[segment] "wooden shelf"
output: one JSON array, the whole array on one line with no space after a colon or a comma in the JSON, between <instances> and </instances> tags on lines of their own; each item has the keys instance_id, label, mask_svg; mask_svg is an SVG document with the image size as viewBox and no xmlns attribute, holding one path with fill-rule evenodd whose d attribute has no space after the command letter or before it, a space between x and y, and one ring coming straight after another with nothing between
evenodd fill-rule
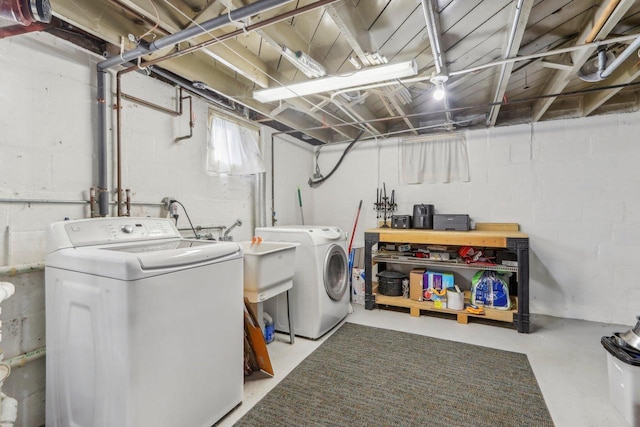
<instances>
[{"instance_id":1,"label":"wooden shelf","mask_svg":"<svg viewBox=\"0 0 640 427\"><path fill-rule=\"evenodd\" d=\"M409 308L411 315L418 316L424 311L441 312L456 315L458 322L467 323L470 316L515 324L518 333L529 333L529 239L527 234L520 232L517 224L503 224L491 223L470 231L440 231L417 229L402 229L378 228L365 230L365 309L370 310L379 305ZM427 301L420 302L400 297L391 297L377 294L374 267L385 269L385 264L402 264L419 267L427 267L449 271L458 269L499 271L515 273L515 293L517 297L510 297L513 304L511 310L504 310L485 308L484 315L476 315L463 311L435 308L433 302ZM439 261L402 255L396 252L388 253L377 249L380 243L392 243L424 245L469 246L490 249L503 249L516 257L518 267L477 263L469 264L453 261ZM469 298L466 294L466 303L469 304Z\"/></svg>"},{"instance_id":2,"label":"wooden shelf","mask_svg":"<svg viewBox=\"0 0 640 427\"><path fill-rule=\"evenodd\" d=\"M386 255L375 255L371 258L373 262L379 262L401 264L409 265L434 267L442 269L448 269L453 268L458 269L485 270L517 273L519 268L501 265L481 264L483 263L469 264L453 261L438 261L420 258Z\"/></svg>"},{"instance_id":3,"label":"wooden shelf","mask_svg":"<svg viewBox=\"0 0 640 427\"><path fill-rule=\"evenodd\" d=\"M476 246L498 248L507 248L507 239L520 238L528 238L527 234L517 231L472 230L468 231L444 231L404 229L378 228L376 229L367 229L364 233L374 233L378 234L378 241L383 242L409 243L420 244L433 244L467 246Z\"/></svg>"},{"instance_id":4,"label":"wooden shelf","mask_svg":"<svg viewBox=\"0 0 640 427\"><path fill-rule=\"evenodd\" d=\"M448 313L457 315L457 321L464 324L468 323L468 318L471 317L483 318L501 322L514 323L514 316L517 312L517 297L511 296L512 309L506 310L493 309L489 308L484 308L485 314L479 315L469 313L464 310L454 310L446 308L435 308L433 301L417 301L399 296L387 296L379 294L375 294L375 303L389 306L409 308L411 316L419 317L421 310L427 311ZM469 292L465 290L465 306L469 305Z\"/></svg>"}]
</instances>

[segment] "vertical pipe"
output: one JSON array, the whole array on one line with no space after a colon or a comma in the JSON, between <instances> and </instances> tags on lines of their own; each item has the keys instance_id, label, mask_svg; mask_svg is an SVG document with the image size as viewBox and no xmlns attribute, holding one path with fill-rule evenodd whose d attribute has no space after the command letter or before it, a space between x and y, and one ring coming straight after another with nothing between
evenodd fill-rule
<instances>
[{"instance_id":1,"label":"vertical pipe","mask_svg":"<svg viewBox=\"0 0 640 427\"><path fill-rule=\"evenodd\" d=\"M90 187L90 217L94 219L95 215L96 197L95 199L96 192L94 187Z\"/></svg>"},{"instance_id":2,"label":"vertical pipe","mask_svg":"<svg viewBox=\"0 0 640 427\"><path fill-rule=\"evenodd\" d=\"M131 209L130 211L131 205L131 194L130 189L127 188L125 191L126 196L125 199L125 203L126 209L125 216L131 216Z\"/></svg>"},{"instance_id":3,"label":"vertical pipe","mask_svg":"<svg viewBox=\"0 0 640 427\"><path fill-rule=\"evenodd\" d=\"M106 93L105 86L106 70L97 67L97 99L96 99L98 110L98 145L97 149L98 153L98 194L99 216L104 217L108 216L109 210L108 175L107 164L108 152L106 138L107 133L106 124Z\"/></svg>"},{"instance_id":4,"label":"vertical pipe","mask_svg":"<svg viewBox=\"0 0 640 427\"><path fill-rule=\"evenodd\" d=\"M255 221L256 227L266 227L266 172L262 172L257 174L256 175L256 194L257 194L255 202L256 206L256 216Z\"/></svg>"},{"instance_id":5,"label":"vertical pipe","mask_svg":"<svg viewBox=\"0 0 640 427\"><path fill-rule=\"evenodd\" d=\"M121 123L121 71L116 73L116 130L117 128L116 137L116 147L117 155L116 153L117 177L117 186L116 190L117 194L117 216L119 217L123 215L122 204L122 188L121 145L121 138L122 134Z\"/></svg>"},{"instance_id":6,"label":"vertical pipe","mask_svg":"<svg viewBox=\"0 0 640 427\"><path fill-rule=\"evenodd\" d=\"M274 146L274 140L275 138L273 134L271 136L271 225L274 226L277 221L275 217L275 209L274 188L274 159L275 155Z\"/></svg>"}]
</instances>

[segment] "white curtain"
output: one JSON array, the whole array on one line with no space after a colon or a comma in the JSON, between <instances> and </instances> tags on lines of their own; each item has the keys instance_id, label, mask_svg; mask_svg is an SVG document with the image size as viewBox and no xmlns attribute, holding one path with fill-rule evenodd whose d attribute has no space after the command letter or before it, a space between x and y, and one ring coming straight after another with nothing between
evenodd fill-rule
<instances>
[{"instance_id":1,"label":"white curtain","mask_svg":"<svg viewBox=\"0 0 640 427\"><path fill-rule=\"evenodd\" d=\"M210 136L207 153L207 173L214 175L247 175L265 172L265 168L258 144L258 132L254 130L216 116L212 116Z\"/></svg>"},{"instance_id":2,"label":"white curtain","mask_svg":"<svg viewBox=\"0 0 640 427\"><path fill-rule=\"evenodd\" d=\"M463 182L469 181L469 164L466 140L465 136L461 134L445 135L415 139L400 140L399 145L400 152L399 159L400 183L405 184L436 183Z\"/></svg>"}]
</instances>

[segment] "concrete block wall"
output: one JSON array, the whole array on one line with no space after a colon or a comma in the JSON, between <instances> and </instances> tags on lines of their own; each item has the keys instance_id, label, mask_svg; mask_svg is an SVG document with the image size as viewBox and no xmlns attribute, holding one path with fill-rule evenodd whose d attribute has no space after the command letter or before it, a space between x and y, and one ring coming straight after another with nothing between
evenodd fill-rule
<instances>
[{"instance_id":1,"label":"concrete block wall","mask_svg":"<svg viewBox=\"0 0 640 427\"><path fill-rule=\"evenodd\" d=\"M351 232L358 199L364 200L356 241L363 239L362 230L376 226L376 217L373 211L377 188L386 183L388 193L395 188L399 214L412 214L412 205L418 203L434 203L437 213L468 213L475 222L517 222L530 237L531 255L530 274L531 312L563 317L632 325L640 307L640 292L635 282L637 254L640 250L640 170L637 166L640 150L636 137L640 131L640 112L558 121L466 132L469 153L471 181L467 183L400 185L398 171L399 150L397 140L359 142L345 159L339 171L327 182L312 192L316 222L335 224ZM319 156L323 173L336 162L347 144L323 148Z\"/></svg>"},{"instance_id":2,"label":"concrete block wall","mask_svg":"<svg viewBox=\"0 0 640 427\"><path fill-rule=\"evenodd\" d=\"M43 32L0 40L0 196L0 266L43 262L46 251L46 228L49 223L67 218L87 218L90 214L88 204L89 188L97 185L95 64L101 59ZM188 104L184 116L175 118L128 101L123 101L123 187L132 189L132 216L166 216L159 205L163 197L172 196L184 204L194 225L208 226L221 225L230 226L238 217L244 223L230 234L237 240L251 239L254 226L254 177L220 177L206 175L205 166L209 105L195 97L193 102L196 119L193 138L175 143L175 137L189 134ZM44 275L42 271L0 278L15 284L16 294L2 304L3 339L0 345L6 359L43 347L45 343ZM18 427L38 427L45 423L45 358L15 369L5 383L4 391L19 401ZM139 74L123 76L124 92L173 108L176 104L177 89ZM114 112L109 119L109 188L115 188ZM12 202L20 199L69 201L69 203L34 203ZM190 227L184 211L180 208L179 228ZM311 161L307 152L303 150L305 161ZM107 100L110 107L116 100Z\"/></svg>"}]
</instances>

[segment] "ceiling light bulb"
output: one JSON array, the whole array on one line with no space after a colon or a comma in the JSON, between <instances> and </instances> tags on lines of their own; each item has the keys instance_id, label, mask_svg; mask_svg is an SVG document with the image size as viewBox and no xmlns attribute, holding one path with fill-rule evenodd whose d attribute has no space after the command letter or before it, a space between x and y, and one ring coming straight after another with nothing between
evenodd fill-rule
<instances>
[{"instance_id":1,"label":"ceiling light bulb","mask_svg":"<svg viewBox=\"0 0 640 427\"><path fill-rule=\"evenodd\" d=\"M440 101L440 100L444 99L445 93L444 87L441 85L437 85L433 94L433 98L436 100Z\"/></svg>"}]
</instances>

